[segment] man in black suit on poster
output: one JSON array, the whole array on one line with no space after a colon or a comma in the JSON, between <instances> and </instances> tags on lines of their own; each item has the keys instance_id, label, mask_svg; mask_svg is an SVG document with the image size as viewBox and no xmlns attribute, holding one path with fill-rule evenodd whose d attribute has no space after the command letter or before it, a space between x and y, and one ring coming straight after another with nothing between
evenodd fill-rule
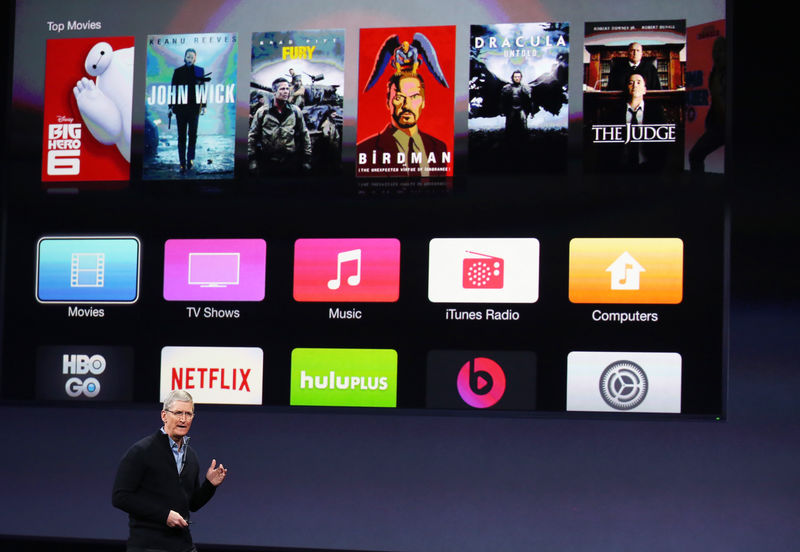
<instances>
[{"instance_id":1,"label":"man in black suit on poster","mask_svg":"<svg viewBox=\"0 0 800 552\"><path fill-rule=\"evenodd\" d=\"M628 132L635 137L638 133L633 127L637 125L661 125L666 123L663 108L659 105L650 101L646 106L644 98L647 92L647 88L644 77L636 72L629 76L625 92L625 102L613 108L609 113L609 118L605 123L615 125L630 125ZM645 172L657 172L663 169L666 158L666 148L670 144L657 142L649 143L636 143L632 141L624 144L615 144L609 153L607 158L611 168L624 171Z\"/></svg>"},{"instance_id":2,"label":"man in black suit on poster","mask_svg":"<svg viewBox=\"0 0 800 552\"><path fill-rule=\"evenodd\" d=\"M203 68L195 65L197 55L195 50L190 48L185 51L184 64L174 70L171 83L172 87L187 86L187 99L186 103L169 104L170 114L175 113L178 133L178 144L180 169L182 173L193 168L195 155L199 116L205 113L205 104L197 102L196 85L204 84L208 80L205 76Z\"/></svg>"},{"instance_id":3,"label":"man in black suit on poster","mask_svg":"<svg viewBox=\"0 0 800 552\"><path fill-rule=\"evenodd\" d=\"M641 44L637 42L632 42L628 48L628 56L625 58L619 57L612 59L612 63L606 88L607 91L625 90L630 76L635 73L640 75L644 78L645 84L648 90L660 90L661 88L657 69L654 63L655 60L650 58L643 58L643 48Z\"/></svg>"}]
</instances>

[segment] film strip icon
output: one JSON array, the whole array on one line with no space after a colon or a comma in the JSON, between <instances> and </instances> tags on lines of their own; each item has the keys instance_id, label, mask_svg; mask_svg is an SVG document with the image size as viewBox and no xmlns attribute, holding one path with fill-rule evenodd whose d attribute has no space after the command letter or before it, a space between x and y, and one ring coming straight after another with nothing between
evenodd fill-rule
<instances>
[{"instance_id":1,"label":"film strip icon","mask_svg":"<svg viewBox=\"0 0 800 552\"><path fill-rule=\"evenodd\" d=\"M71 257L71 272L70 287L104 287L105 253L73 253Z\"/></svg>"}]
</instances>

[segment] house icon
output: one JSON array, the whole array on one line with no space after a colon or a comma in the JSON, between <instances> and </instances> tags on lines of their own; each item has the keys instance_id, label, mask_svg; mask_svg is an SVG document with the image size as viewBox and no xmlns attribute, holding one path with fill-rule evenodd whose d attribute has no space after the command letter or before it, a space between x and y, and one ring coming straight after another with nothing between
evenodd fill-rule
<instances>
[{"instance_id":1,"label":"house icon","mask_svg":"<svg viewBox=\"0 0 800 552\"><path fill-rule=\"evenodd\" d=\"M615 290L638 290L640 287L640 273L646 271L626 250L605 271L611 273L611 284L610 289Z\"/></svg>"}]
</instances>

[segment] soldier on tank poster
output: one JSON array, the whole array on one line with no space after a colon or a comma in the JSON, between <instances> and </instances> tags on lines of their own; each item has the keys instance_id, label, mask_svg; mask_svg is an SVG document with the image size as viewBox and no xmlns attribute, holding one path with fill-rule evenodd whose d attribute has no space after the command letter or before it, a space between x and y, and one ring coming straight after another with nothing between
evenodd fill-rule
<instances>
[{"instance_id":1,"label":"soldier on tank poster","mask_svg":"<svg viewBox=\"0 0 800 552\"><path fill-rule=\"evenodd\" d=\"M308 174L331 175L340 173L341 159L344 81L344 30L307 30L303 31L269 32L253 33L250 90L250 110L248 140L248 164L250 175L265 179L276 177Z\"/></svg>"}]
</instances>

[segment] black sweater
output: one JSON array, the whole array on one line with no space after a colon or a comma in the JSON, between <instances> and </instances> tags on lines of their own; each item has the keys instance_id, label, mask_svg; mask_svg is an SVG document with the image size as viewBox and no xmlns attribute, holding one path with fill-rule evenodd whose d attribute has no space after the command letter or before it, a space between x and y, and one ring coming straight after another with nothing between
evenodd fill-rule
<instances>
[{"instance_id":1,"label":"black sweater","mask_svg":"<svg viewBox=\"0 0 800 552\"><path fill-rule=\"evenodd\" d=\"M190 511L196 511L212 497L216 489L204 476L200 481L198 460L192 448L186 446L184 468L179 476L168 436L158 431L134 444L126 453L120 462L113 488L112 504L129 514L130 535L128 543L132 546L157 548L179 552L192 548L192 540L188 528L170 528L166 523L170 510L176 511L188 521Z\"/></svg>"}]
</instances>

